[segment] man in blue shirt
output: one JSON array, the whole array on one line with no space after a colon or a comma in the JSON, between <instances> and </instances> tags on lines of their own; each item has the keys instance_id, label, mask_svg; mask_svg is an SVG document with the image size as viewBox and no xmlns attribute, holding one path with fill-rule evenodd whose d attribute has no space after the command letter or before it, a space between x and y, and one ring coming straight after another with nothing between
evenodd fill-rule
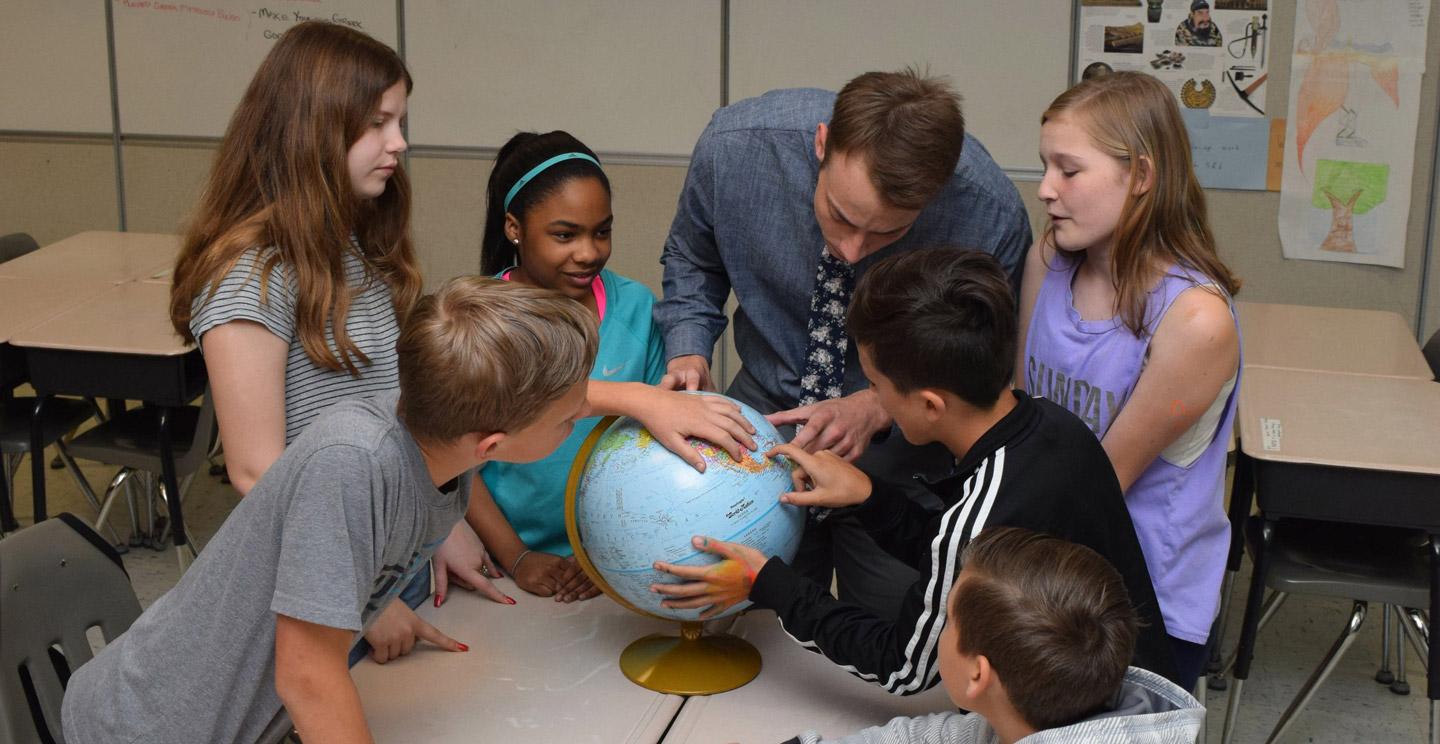
<instances>
[{"instance_id":1,"label":"man in blue shirt","mask_svg":"<svg viewBox=\"0 0 1440 744\"><path fill-rule=\"evenodd\" d=\"M662 257L665 297L654 309L669 356L664 384L678 389L715 389L708 358L726 323L725 304L731 292L736 296L735 340L742 366L727 393L767 413L776 425L797 425L794 443L810 451L829 449L856 463L876 481L907 484L914 472L942 468L948 461L939 451L923 452L892 436L869 446L893 424L866 382L842 324L851 286L868 267L885 256L923 246L945 245L978 249L996 255L1017 285L1032 232L1018 193L978 140L965 133L958 97L943 80L909 71L861 74L837 94L813 89L778 90L719 109L697 142ZM841 594L881 612L892 612L910 581L881 567L888 559L860 530L829 522L810 526L796 566L827 584L831 558L835 561Z\"/></svg>"}]
</instances>

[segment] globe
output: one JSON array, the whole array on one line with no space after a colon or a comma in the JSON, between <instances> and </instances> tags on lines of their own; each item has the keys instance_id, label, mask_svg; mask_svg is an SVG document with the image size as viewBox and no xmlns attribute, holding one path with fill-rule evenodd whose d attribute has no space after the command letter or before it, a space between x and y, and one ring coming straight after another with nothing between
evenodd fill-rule
<instances>
[{"instance_id":1,"label":"globe","mask_svg":"<svg viewBox=\"0 0 1440 744\"><path fill-rule=\"evenodd\" d=\"M641 613L678 621L695 621L703 610L679 610L660 607L664 597L649 590L652 583L677 583L680 579L653 569L656 560L681 565L703 565L719 562L719 557L693 549L691 538L697 535L748 545L767 555L793 560L804 524L804 509L779 502L779 496L792 489L790 463L783 458L766 459L762 453L783 441L776 429L752 408L729 398L755 428L756 450L738 462L722 449L700 440L690 441L707 463L703 474L667 449L633 418L607 418L597 425L579 451L571 475L571 493L567 501L567 523L574 552L600 588L617 601ZM721 617L742 611L749 603L744 601L726 610Z\"/></svg>"}]
</instances>

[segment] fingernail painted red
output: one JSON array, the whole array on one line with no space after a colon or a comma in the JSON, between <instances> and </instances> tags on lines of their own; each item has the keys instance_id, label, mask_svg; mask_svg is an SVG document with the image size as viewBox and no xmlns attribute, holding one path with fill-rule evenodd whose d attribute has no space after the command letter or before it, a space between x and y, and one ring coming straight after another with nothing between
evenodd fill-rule
<instances>
[{"instance_id":1,"label":"fingernail painted red","mask_svg":"<svg viewBox=\"0 0 1440 744\"><path fill-rule=\"evenodd\" d=\"M457 641L457 649L462 652L469 652L469 647L465 644Z\"/></svg>"},{"instance_id":2,"label":"fingernail painted red","mask_svg":"<svg viewBox=\"0 0 1440 744\"><path fill-rule=\"evenodd\" d=\"M507 604L511 605L515 605L517 601L512 598L507 596L505 599L506 599Z\"/></svg>"},{"instance_id":3,"label":"fingernail painted red","mask_svg":"<svg viewBox=\"0 0 1440 744\"><path fill-rule=\"evenodd\" d=\"M434 601L434 607L439 608L442 603L442 598L440 595L436 595Z\"/></svg>"}]
</instances>

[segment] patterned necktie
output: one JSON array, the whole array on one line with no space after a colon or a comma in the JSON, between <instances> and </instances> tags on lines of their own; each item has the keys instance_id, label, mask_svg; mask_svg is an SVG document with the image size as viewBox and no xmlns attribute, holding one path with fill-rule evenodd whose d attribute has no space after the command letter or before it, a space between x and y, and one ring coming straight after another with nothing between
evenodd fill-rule
<instances>
[{"instance_id":1,"label":"patterned necktie","mask_svg":"<svg viewBox=\"0 0 1440 744\"><path fill-rule=\"evenodd\" d=\"M810 405L820 401L841 397L845 370L845 358L848 347L848 336L845 326L845 319L854 286L854 271L851 265L824 250L820 258L807 326L808 336L804 369L800 379L802 394L799 405Z\"/></svg>"}]
</instances>

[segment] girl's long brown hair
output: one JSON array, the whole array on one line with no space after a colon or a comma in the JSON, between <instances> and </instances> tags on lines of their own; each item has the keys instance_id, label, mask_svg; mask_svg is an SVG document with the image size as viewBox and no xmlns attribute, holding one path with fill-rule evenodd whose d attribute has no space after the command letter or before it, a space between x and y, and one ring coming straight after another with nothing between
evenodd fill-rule
<instances>
[{"instance_id":1,"label":"girl's long brown hair","mask_svg":"<svg viewBox=\"0 0 1440 744\"><path fill-rule=\"evenodd\" d=\"M310 360L323 368L358 374L358 367L370 361L348 337L344 323L356 287L347 287L344 266L345 252L358 252L370 272L387 283L401 323L419 296L422 284L409 235L410 187L402 164L397 166L382 196L364 201L354 195L347 166L348 148L364 133L385 90L403 81L409 93L413 83L402 61L389 47L360 32L332 23L304 22L285 32L259 67L230 122L200 201L187 229L175 270L170 306L172 325L187 342L196 342L189 328L193 300L208 286L211 295L242 254L253 248L274 246L260 269L261 298L266 301L270 271L283 263L296 279L296 330ZM333 335L333 347L326 342L327 327Z\"/></svg>"},{"instance_id":2,"label":"girl's long brown hair","mask_svg":"<svg viewBox=\"0 0 1440 744\"><path fill-rule=\"evenodd\" d=\"M1111 271L1117 294L1117 309L1123 323L1138 337L1155 329L1148 328L1147 295L1153 281L1156 263L1174 263L1204 275L1233 297L1241 283L1218 256L1209 224L1204 194L1195 176L1189 139L1173 95L1158 79L1142 73L1118 72L1081 82L1058 96L1042 116L1041 124L1064 115L1089 133L1099 149L1129 165L1131 184L1143 180L1142 159L1148 162L1154 179L1150 189L1128 195L1114 232ZM1045 229L1044 242L1055 247L1053 224Z\"/></svg>"}]
</instances>

